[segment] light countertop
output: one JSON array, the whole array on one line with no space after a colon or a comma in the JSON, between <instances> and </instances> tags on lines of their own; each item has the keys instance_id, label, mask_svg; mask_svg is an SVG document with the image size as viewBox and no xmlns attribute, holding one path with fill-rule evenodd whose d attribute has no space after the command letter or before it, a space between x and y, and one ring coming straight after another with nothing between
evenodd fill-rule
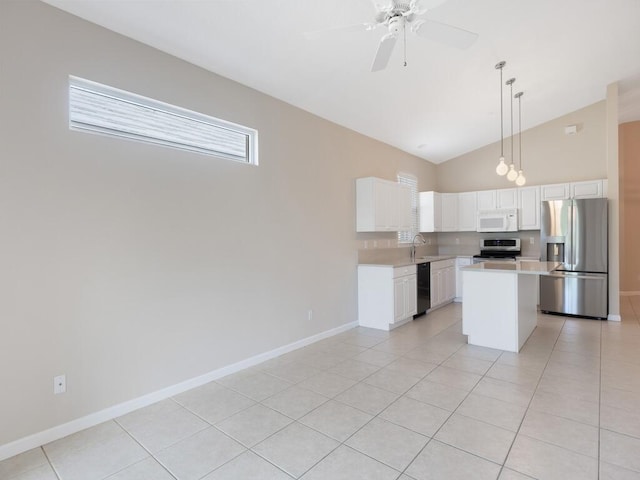
<instances>
[{"instance_id":1,"label":"light countertop","mask_svg":"<svg viewBox=\"0 0 640 480\"><path fill-rule=\"evenodd\" d=\"M489 261L471 265L462 268L463 271L488 272L513 273L520 274L546 275L561 265L561 263L555 262L527 261L509 261L491 262Z\"/></svg>"},{"instance_id":2,"label":"light countertop","mask_svg":"<svg viewBox=\"0 0 640 480\"><path fill-rule=\"evenodd\" d=\"M444 260L454 259L458 256L454 255L438 255L432 256L417 257L414 262L409 259L405 259L392 261L368 262L363 263L359 263L359 265L374 266L400 267L404 266L415 265L423 263L427 263L439 261Z\"/></svg>"}]
</instances>

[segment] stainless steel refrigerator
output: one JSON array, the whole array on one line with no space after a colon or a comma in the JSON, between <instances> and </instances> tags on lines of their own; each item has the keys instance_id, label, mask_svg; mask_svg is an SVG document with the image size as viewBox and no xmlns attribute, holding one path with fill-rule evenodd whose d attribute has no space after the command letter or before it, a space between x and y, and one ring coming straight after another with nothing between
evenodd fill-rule
<instances>
[{"instance_id":1,"label":"stainless steel refrigerator","mask_svg":"<svg viewBox=\"0 0 640 480\"><path fill-rule=\"evenodd\" d=\"M541 256L543 261L555 261L564 263L561 267L547 276L540 276L540 311L547 313L554 313L606 319L608 312L608 241L607 198L552 201L542 202L541 213Z\"/></svg>"}]
</instances>

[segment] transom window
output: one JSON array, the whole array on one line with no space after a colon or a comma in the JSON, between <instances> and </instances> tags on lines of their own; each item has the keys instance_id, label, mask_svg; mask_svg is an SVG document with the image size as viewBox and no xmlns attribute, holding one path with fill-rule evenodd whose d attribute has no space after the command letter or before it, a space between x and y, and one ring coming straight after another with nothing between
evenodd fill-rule
<instances>
[{"instance_id":1,"label":"transom window","mask_svg":"<svg viewBox=\"0 0 640 480\"><path fill-rule=\"evenodd\" d=\"M69 127L74 130L101 134L195 152L254 165L258 165L258 134L257 130L118 89L80 78L69 76Z\"/></svg>"}]
</instances>

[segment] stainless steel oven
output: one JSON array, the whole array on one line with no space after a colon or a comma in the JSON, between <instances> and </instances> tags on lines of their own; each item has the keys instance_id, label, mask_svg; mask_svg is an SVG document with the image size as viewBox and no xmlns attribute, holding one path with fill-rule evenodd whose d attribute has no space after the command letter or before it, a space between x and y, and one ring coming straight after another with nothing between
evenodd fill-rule
<instances>
[{"instance_id":1,"label":"stainless steel oven","mask_svg":"<svg viewBox=\"0 0 640 480\"><path fill-rule=\"evenodd\" d=\"M515 261L517 257L521 255L521 244L519 238L495 238L493 239L484 239L480 240L480 254L473 257L473 263L477 263L489 261Z\"/></svg>"}]
</instances>

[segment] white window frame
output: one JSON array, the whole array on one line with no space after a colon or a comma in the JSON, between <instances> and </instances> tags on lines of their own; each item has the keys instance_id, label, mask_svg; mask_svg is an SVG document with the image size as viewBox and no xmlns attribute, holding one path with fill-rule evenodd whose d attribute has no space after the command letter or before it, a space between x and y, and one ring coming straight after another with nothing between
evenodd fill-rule
<instances>
[{"instance_id":1,"label":"white window frame","mask_svg":"<svg viewBox=\"0 0 640 480\"><path fill-rule=\"evenodd\" d=\"M258 165L258 132L254 129L102 84L73 76L69 76L69 129L99 134L189 151L254 165Z\"/></svg>"},{"instance_id":2,"label":"white window frame","mask_svg":"<svg viewBox=\"0 0 640 480\"><path fill-rule=\"evenodd\" d=\"M397 177L397 183L408 186L411 190L411 230L407 231L398 231L397 238L398 244L411 244L416 234L419 233L418 199L418 180L416 176L412 174L403 172L398 172Z\"/></svg>"}]
</instances>

